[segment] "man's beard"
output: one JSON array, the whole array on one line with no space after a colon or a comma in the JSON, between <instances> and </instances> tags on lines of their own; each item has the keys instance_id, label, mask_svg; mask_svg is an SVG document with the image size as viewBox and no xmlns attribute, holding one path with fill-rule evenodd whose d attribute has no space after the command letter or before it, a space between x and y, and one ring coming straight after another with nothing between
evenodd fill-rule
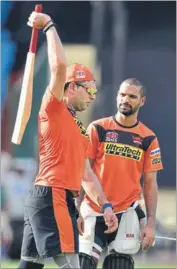
<instances>
[{"instance_id":1,"label":"man's beard","mask_svg":"<svg viewBox=\"0 0 177 269\"><path fill-rule=\"evenodd\" d=\"M126 103L122 104L121 103L118 107L118 111L122 114L126 116L130 116L136 113L139 109L139 105L137 105L137 106L133 108L130 104ZM122 106L125 105L126 107L126 109Z\"/></svg>"}]
</instances>

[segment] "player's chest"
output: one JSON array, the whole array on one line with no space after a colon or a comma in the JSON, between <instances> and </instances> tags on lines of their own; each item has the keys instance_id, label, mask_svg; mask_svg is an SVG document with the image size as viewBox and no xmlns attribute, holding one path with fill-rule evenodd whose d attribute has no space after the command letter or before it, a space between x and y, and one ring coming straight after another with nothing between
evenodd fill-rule
<instances>
[{"instance_id":1,"label":"player's chest","mask_svg":"<svg viewBox=\"0 0 177 269\"><path fill-rule=\"evenodd\" d=\"M70 117L70 123L68 127L69 127L68 130L68 135L71 135L69 136L74 137L75 142L78 143L80 142L86 144L84 143L88 143L89 139L87 133L86 134L86 129L82 123L77 116L74 116Z\"/></svg>"},{"instance_id":2,"label":"player's chest","mask_svg":"<svg viewBox=\"0 0 177 269\"><path fill-rule=\"evenodd\" d=\"M100 141L98 149L98 154L103 157L104 155L104 158L110 158L110 156L114 157L118 157L135 160L140 162L143 158L145 150L144 145L144 140L142 136L136 133L124 132L117 130L105 130L104 135L103 133L101 138L100 136Z\"/></svg>"}]
</instances>

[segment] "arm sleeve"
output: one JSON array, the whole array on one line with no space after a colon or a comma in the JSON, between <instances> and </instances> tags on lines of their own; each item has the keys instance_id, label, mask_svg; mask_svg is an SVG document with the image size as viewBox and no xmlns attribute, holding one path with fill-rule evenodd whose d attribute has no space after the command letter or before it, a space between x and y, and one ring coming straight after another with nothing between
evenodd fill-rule
<instances>
[{"instance_id":1,"label":"arm sleeve","mask_svg":"<svg viewBox=\"0 0 177 269\"><path fill-rule=\"evenodd\" d=\"M161 153L159 143L157 137L155 137L146 151L144 161L144 171L145 173L148 172L162 170L163 168L162 160L161 157Z\"/></svg>"},{"instance_id":2,"label":"arm sleeve","mask_svg":"<svg viewBox=\"0 0 177 269\"><path fill-rule=\"evenodd\" d=\"M87 131L87 133L89 137L90 142L89 149L89 158L94 160L96 157L99 144L99 141L97 131L93 124L92 123L88 126Z\"/></svg>"},{"instance_id":3,"label":"arm sleeve","mask_svg":"<svg viewBox=\"0 0 177 269\"><path fill-rule=\"evenodd\" d=\"M49 89L47 89L43 97L39 113L39 116L44 119L51 119L57 115L58 115L58 113L63 106L63 101L60 101L53 95Z\"/></svg>"}]
</instances>

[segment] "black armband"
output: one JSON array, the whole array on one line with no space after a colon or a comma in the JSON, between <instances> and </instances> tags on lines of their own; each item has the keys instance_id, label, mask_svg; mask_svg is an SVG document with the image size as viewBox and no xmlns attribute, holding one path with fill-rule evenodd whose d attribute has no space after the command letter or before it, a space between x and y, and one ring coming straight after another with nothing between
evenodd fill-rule
<instances>
[{"instance_id":1,"label":"black armband","mask_svg":"<svg viewBox=\"0 0 177 269\"><path fill-rule=\"evenodd\" d=\"M54 24L53 20L49 20L51 21L48 21L46 25L45 25L43 29L43 33L46 33L51 27L55 27L55 22Z\"/></svg>"}]
</instances>

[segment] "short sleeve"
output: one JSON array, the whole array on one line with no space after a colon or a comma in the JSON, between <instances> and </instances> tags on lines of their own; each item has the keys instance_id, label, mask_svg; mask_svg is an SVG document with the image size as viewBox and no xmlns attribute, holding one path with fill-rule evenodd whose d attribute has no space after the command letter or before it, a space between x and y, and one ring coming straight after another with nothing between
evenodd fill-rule
<instances>
[{"instance_id":1,"label":"short sleeve","mask_svg":"<svg viewBox=\"0 0 177 269\"><path fill-rule=\"evenodd\" d=\"M63 108L63 101L59 101L52 93L49 89L47 89L43 97L39 113L39 116L45 119L49 119L53 117L58 114L59 111L62 106Z\"/></svg>"},{"instance_id":2,"label":"short sleeve","mask_svg":"<svg viewBox=\"0 0 177 269\"><path fill-rule=\"evenodd\" d=\"M87 133L89 137L90 142L89 149L89 158L94 160L96 158L99 142L97 131L93 124L92 123L88 126L87 131Z\"/></svg>"},{"instance_id":3,"label":"short sleeve","mask_svg":"<svg viewBox=\"0 0 177 269\"><path fill-rule=\"evenodd\" d=\"M155 137L148 148L145 154L144 163L144 172L148 172L162 170L163 168L163 166L161 157L161 153L159 143L157 137Z\"/></svg>"}]
</instances>

